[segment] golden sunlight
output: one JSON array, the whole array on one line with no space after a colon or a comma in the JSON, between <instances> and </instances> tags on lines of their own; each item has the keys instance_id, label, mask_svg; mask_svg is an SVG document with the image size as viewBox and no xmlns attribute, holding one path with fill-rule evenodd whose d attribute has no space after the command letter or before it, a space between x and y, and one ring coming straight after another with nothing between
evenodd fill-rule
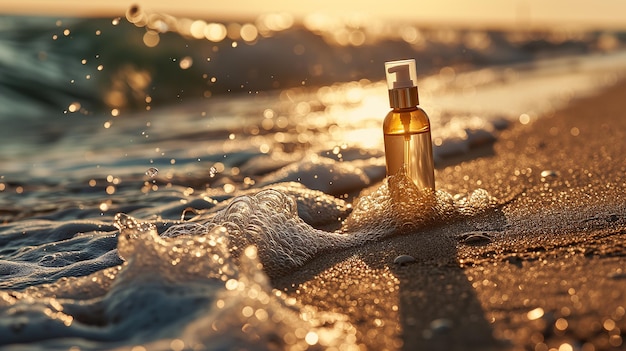
<instances>
[{"instance_id":1,"label":"golden sunlight","mask_svg":"<svg viewBox=\"0 0 626 351\"><path fill-rule=\"evenodd\" d=\"M553 0L549 1L529 0L506 1L492 0L476 0L471 2L460 0L444 0L419 4L409 0L395 1L391 7L388 2L374 1L369 2L321 0L314 2L295 2L284 0L265 1L241 0L234 2L208 2L200 0L178 0L174 6L171 2L160 0L129 1L125 0L111 0L104 2L91 2L79 0L61 0L52 2L45 0L25 0L21 1L3 1L0 11L4 13L43 14L71 16L122 16L132 5L137 5L151 12L167 13L177 16L188 16L197 19L203 18L249 20L255 19L264 14L289 14L300 20L313 13L321 13L341 17L357 13L375 18L390 19L433 25L445 23L450 24L485 26L581 26L603 28L622 28L626 27L623 15L626 9L626 3L619 0L603 0L594 2L581 0ZM277 17L278 25L285 18Z\"/></svg>"}]
</instances>

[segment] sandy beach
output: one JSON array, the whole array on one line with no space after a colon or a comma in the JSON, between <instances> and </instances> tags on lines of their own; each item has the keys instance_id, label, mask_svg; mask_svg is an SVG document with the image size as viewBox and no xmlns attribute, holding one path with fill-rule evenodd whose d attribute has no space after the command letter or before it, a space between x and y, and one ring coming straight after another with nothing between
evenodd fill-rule
<instances>
[{"instance_id":1,"label":"sandy beach","mask_svg":"<svg viewBox=\"0 0 626 351\"><path fill-rule=\"evenodd\" d=\"M626 348L624 337L626 329L626 202L624 198L626 165L624 161L626 129L623 98L626 94L626 82L622 81L599 95L572 101L566 108L526 125L517 124L505 131L497 142L475 151L483 156L469 161L451 160L436 172L437 187L453 194L484 188L499 200L498 207L468 221L458 221L320 258L309 263L293 274L275 279L273 285L306 305L346 314L357 329L356 340L363 350L605 350ZM393 262L398 255L411 255L416 261L400 265Z\"/></svg>"},{"instance_id":2,"label":"sandy beach","mask_svg":"<svg viewBox=\"0 0 626 351\"><path fill-rule=\"evenodd\" d=\"M297 16L293 13L261 14L253 21L180 16L139 4L110 18L64 18L29 15L0 17L0 141L0 350L344 350L483 350L586 351L626 349L626 250L625 151L626 35L604 18L602 29L565 30L553 21L548 29L449 27L444 23L387 21L371 7L374 17ZM415 57L420 104L430 116L437 194L421 190L400 174L386 178L382 125L390 105L384 62Z\"/></svg>"}]
</instances>

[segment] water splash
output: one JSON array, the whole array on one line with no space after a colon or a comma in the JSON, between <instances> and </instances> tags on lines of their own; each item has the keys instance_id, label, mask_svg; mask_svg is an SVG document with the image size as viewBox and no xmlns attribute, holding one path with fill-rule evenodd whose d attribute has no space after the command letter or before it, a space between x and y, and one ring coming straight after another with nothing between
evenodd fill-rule
<instances>
[{"instance_id":1,"label":"water splash","mask_svg":"<svg viewBox=\"0 0 626 351\"><path fill-rule=\"evenodd\" d=\"M303 265L313 258L329 251L361 245L397 235L415 234L428 227L473 216L495 206L497 201L485 190L479 189L464 197L455 198L445 191L419 190L405 175L399 174L386 179L376 191L359 199L352 213L347 217L338 231L330 232L314 228L298 215L311 216L310 211L315 211L317 216L329 218L337 214L337 209L318 206L308 206L306 211L298 211L298 205L307 206L306 198L293 196L299 192L306 193L304 189L292 188L287 192L284 186L268 187L253 193L234 198L227 206L216 212L211 212L194 219L194 221L170 227L163 235L170 237L181 235L198 235L219 227L224 229L221 233L228 237L229 251L236 258L241 255L241 250L251 245L257 247L266 272L271 276L279 276ZM317 192L316 203L334 203L328 199L333 196Z\"/></svg>"},{"instance_id":2,"label":"water splash","mask_svg":"<svg viewBox=\"0 0 626 351\"><path fill-rule=\"evenodd\" d=\"M157 168L153 167L152 167L147 170L146 169L145 175L151 178L153 178L157 176L159 171Z\"/></svg>"},{"instance_id":3,"label":"water splash","mask_svg":"<svg viewBox=\"0 0 626 351\"><path fill-rule=\"evenodd\" d=\"M377 240L393 235L414 233L431 225L441 224L475 215L495 206L497 202L485 189L478 189L467 196L456 199L450 194L442 190L434 191L428 188L421 190L408 178L401 173L387 178L377 190L368 195L360 198L351 214L344 223L342 231L348 233L359 233L360 243Z\"/></svg>"},{"instance_id":4,"label":"water splash","mask_svg":"<svg viewBox=\"0 0 626 351\"><path fill-rule=\"evenodd\" d=\"M190 236L181 236L167 240L159 236L154 225L148 222L141 222L125 214L117 214L114 219L114 224L120 231L118 239L118 253L132 269L125 270L126 273L134 272L139 277L149 278L155 274L141 275L144 271L159 272L159 278L168 281L177 281L195 278L202 279L209 278L223 280L235 277L236 269L230 261L228 237L224 235L225 228L216 226L210 229L204 228L202 235Z\"/></svg>"},{"instance_id":5,"label":"water splash","mask_svg":"<svg viewBox=\"0 0 626 351\"><path fill-rule=\"evenodd\" d=\"M329 347L342 347L353 348L355 329L342 314L322 313L310 307L299 306L280 292L272 290L259 259L257 248L253 246L239 247L231 242L237 232L233 226L203 225L195 223L185 223L173 229L179 233L174 237L158 237L154 225L141 222L124 214L117 214L114 225L120 229L118 251L126 260L124 268L119 274L114 288L119 290L120 286L137 285L166 284L175 289L194 289L194 284L210 283L222 287L214 300L209 306L199 306L206 312L197 314L183 330L180 342L192 348L211 344L210 349L219 349L234 345L254 347L259 341L263 345L296 345L301 349L323 349ZM260 202L268 205L268 211L293 214L294 209L289 202L282 202L279 195L261 191ZM231 216L231 223L243 221L246 206L236 201L228 208L237 208L238 217ZM158 348L167 342L161 339L145 345L149 349Z\"/></svg>"},{"instance_id":6,"label":"water splash","mask_svg":"<svg viewBox=\"0 0 626 351\"><path fill-rule=\"evenodd\" d=\"M242 250L250 245L255 245L258 249L260 258L270 275L280 275L294 268L300 266L322 252L334 248L350 246L350 237L344 234L328 232L313 228L298 216L298 210L295 198L277 190L271 189L264 189L256 193L249 195L240 196L232 200L227 207L220 211L198 219L202 225L187 223L170 227L163 235L168 236L175 236L183 234L194 235L220 227L225 228L224 235L228 237L230 245L229 250L235 258L240 257Z\"/></svg>"}]
</instances>

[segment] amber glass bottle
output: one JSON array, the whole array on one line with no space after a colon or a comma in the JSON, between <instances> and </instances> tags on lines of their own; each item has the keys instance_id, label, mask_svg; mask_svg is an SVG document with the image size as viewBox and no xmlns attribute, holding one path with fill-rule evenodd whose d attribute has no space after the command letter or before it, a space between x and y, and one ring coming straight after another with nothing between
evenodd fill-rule
<instances>
[{"instance_id":1,"label":"amber glass bottle","mask_svg":"<svg viewBox=\"0 0 626 351\"><path fill-rule=\"evenodd\" d=\"M427 188L435 190L433 153L429 117L419 106L418 88L415 84L416 79L415 60L402 60L385 63L390 102L392 109L387 115L383 123L384 138L387 175L394 175L402 170L420 189Z\"/></svg>"}]
</instances>

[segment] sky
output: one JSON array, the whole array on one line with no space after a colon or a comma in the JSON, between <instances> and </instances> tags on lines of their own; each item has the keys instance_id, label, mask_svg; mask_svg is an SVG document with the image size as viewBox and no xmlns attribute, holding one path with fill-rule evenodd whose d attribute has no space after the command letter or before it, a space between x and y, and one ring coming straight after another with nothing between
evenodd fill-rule
<instances>
[{"instance_id":1,"label":"sky","mask_svg":"<svg viewBox=\"0 0 626 351\"><path fill-rule=\"evenodd\" d=\"M551 26L609 28L626 29L626 1L622 0L435 0L354 1L326 0L305 1L281 0L174 0L107 0L103 1L75 0L0 0L0 13L12 13L36 15L70 16L123 16L127 8L135 3L151 12L162 12L174 15L202 19L212 19L251 20L264 13L289 12L299 19L310 13L323 13L333 15L345 15L355 13L370 15L380 18L406 21L423 22L427 24L457 24L483 26Z\"/></svg>"}]
</instances>

